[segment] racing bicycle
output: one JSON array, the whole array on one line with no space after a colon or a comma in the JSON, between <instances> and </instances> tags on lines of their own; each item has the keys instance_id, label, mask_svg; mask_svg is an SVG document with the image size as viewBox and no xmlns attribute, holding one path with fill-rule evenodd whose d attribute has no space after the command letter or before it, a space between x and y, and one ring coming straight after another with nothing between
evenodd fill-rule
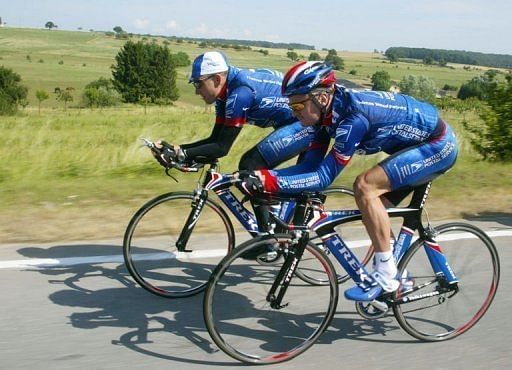
<instances>
[{"instance_id":1,"label":"racing bicycle","mask_svg":"<svg viewBox=\"0 0 512 370\"><path fill-rule=\"evenodd\" d=\"M240 224L238 230L247 232L245 237L256 237L259 232L255 216L244 205L246 199L241 199L233 190L233 185L239 181L235 175L218 173L219 164L215 161L208 163L192 163L186 164L174 162L166 170L166 174L171 177L170 170L174 169L187 173L201 173L195 190L190 192L171 192L158 196L144 204L132 217L125 232L123 243L123 253L126 267L133 278L141 287L154 294L169 298L189 297L204 290L212 270L225 255L235 247L235 229L228 213L229 211ZM354 203L352 190L344 187L334 187L324 191L328 199L326 206L336 208ZM273 204L274 212L285 220L290 220L294 212L295 204L293 200ZM328 280L323 276L311 274L305 269L295 272L308 284L328 284ZM374 250L368 244L359 249L360 257L366 264L371 258ZM341 283L349 278L341 269L338 279ZM228 211L210 196L211 192L215 193ZM145 145L151 148L152 142L144 138ZM321 240L317 237L316 242L321 245ZM260 259L273 257L264 255Z\"/></svg>"},{"instance_id":2,"label":"racing bicycle","mask_svg":"<svg viewBox=\"0 0 512 370\"><path fill-rule=\"evenodd\" d=\"M212 338L219 348L232 357L245 363L268 364L286 361L300 354L314 344L328 327L336 311L338 299L338 286L333 265L322 249L312 241L309 235L311 229L322 238L324 244L355 283L370 286L374 281L351 248L333 228L362 219L359 210L323 211L322 195L305 193L296 198L296 211L290 226L274 217L283 229L288 229L289 233L257 237L238 246L220 262L211 275L204 297L203 309L206 326ZM441 341L455 338L473 327L483 316L491 304L498 288L500 265L497 251L491 239L480 228L464 223L449 223L434 227L428 221L423 225L422 215L431 182L415 188L409 206L386 209L389 217L403 217L403 223L394 245L393 255L398 264L398 276L402 284L397 291L380 295L370 302L355 302L356 310L364 319L378 319L392 311L400 326L409 334L422 341ZM276 251L281 251L281 258L271 263L243 260L240 255L269 242L273 242ZM312 286L295 277L297 269L309 271L311 275L328 278L329 284Z\"/></svg>"}]
</instances>

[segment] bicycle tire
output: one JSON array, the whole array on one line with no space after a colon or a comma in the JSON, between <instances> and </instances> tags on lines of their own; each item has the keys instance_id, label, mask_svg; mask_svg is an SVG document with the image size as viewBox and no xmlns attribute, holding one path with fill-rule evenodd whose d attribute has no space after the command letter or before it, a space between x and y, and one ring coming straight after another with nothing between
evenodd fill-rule
<instances>
[{"instance_id":1,"label":"bicycle tire","mask_svg":"<svg viewBox=\"0 0 512 370\"><path fill-rule=\"evenodd\" d=\"M324 206L327 211L331 210L352 209L358 209L353 199L354 193L352 189L344 186L329 187L323 192L327 197ZM370 242L367 247L366 245L358 247L356 251L353 247L353 251L363 265L367 265L371 261L374 254L374 249ZM298 277L304 281L312 285L321 285L328 284L328 280L319 280L315 277L309 275L307 271L299 268L295 272ZM322 248L329 258L334 258L335 262L333 262L333 266L339 266L339 264L324 245L320 238L313 234L310 239L319 247ZM343 283L350 279L350 276L340 266L337 270L337 278L339 284ZM341 199L333 199L335 195L344 195ZM353 198L349 201L343 197L351 197Z\"/></svg>"},{"instance_id":2,"label":"bicycle tire","mask_svg":"<svg viewBox=\"0 0 512 370\"><path fill-rule=\"evenodd\" d=\"M130 220L124 236L123 247L123 253L125 264L130 274L141 287L154 294L168 298L176 298L192 296L204 290L212 270L225 255L234 248L235 236L232 224L225 211L214 201L207 199L186 246L191 252L177 252L176 241L187 219L194 196L193 192L171 192L152 199L141 207ZM205 243L205 239L215 240L215 249L209 248L212 243ZM207 222L209 227L203 227L203 221Z\"/></svg>"},{"instance_id":3,"label":"bicycle tire","mask_svg":"<svg viewBox=\"0 0 512 370\"><path fill-rule=\"evenodd\" d=\"M428 297L427 294L437 294L443 286L442 280L407 294L410 289L405 292L401 288L393 294L393 299L408 297L412 302L393 306L394 314L400 325L408 334L422 341L441 341L454 338L462 334L474 326L483 316L490 306L498 288L500 273L500 265L498 253L491 239L481 230L473 225L462 223L448 223L435 228L437 234L436 238L448 263L458 280L457 286L458 290L441 294L436 296ZM413 287L418 287L434 279L433 270L425 253L421 253L423 243L421 239L414 243L401 260L398 266L400 275L405 277L406 271L410 275L408 281L414 281ZM413 300L423 295L424 299Z\"/></svg>"},{"instance_id":4,"label":"bicycle tire","mask_svg":"<svg viewBox=\"0 0 512 370\"><path fill-rule=\"evenodd\" d=\"M222 351L241 362L253 364L270 364L286 361L300 354L311 346L328 326L335 312L338 298L338 287L333 266L321 249L309 241L305 251L315 256L318 272L330 276L329 285L311 286L293 277L284 297L283 306L279 309L271 308L266 297L284 261L283 253L277 260L266 263L259 257L253 260L244 259L242 255L269 243L269 237L258 237L241 244L221 261L212 274L205 292L203 304L203 314L207 329L214 341ZM293 243L290 234L276 234L274 248L287 248ZM311 259L307 262L313 266ZM302 259L297 266L302 264Z\"/></svg>"}]
</instances>

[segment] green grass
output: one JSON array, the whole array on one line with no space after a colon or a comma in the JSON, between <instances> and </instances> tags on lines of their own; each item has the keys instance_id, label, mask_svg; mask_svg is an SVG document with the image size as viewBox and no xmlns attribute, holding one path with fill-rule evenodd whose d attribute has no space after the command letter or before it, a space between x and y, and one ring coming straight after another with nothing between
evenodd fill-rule
<instances>
[{"instance_id":1,"label":"green grass","mask_svg":"<svg viewBox=\"0 0 512 370\"><path fill-rule=\"evenodd\" d=\"M178 81L181 97L174 107L149 107L146 116L142 107L129 105L104 110L72 109L65 111L53 96L42 104L42 113L38 115L35 91L40 88L52 92L55 87L75 87L75 100L85 84L102 76L109 77L111 63L124 42L96 33L0 28L0 64L13 69L29 88L30 105L16 116L2 118L0 125L0 229L3 242L14 241L120 237L130 217L142 203L164 191L192 189L198 174L178 174L178 185L165 176L146 148L141 148L139 137L162 138L175 143L189 142L208 136L214 119L213 112L205 112L205 106L187 83L189 68L180 68ZM454 169L434 183L431 204L433 217L458 217L462 214L485 212L509 212L512 207L512 166L482 162L472 149L461 125L462 116L454 111L443 111L442 115L455 127L461 149L458 162ZM388 70L394 80L412 72L430 76L441 86L445 84L458 85L483 71L431 67L408 63L384 64L379 54L342 52L347 71L358 70L356 77L342 72L337 75L365 84L370 83L367 76L380 69ZM293 64L286 56L287 50L269 49L270 54L265 56L255 51L238 51L224 49L233 64L242 67L268 67L284 71ZM270 131L247 126L242 132L228 157L221 160L221 171L228 172L235 170L240 156ZM336 184L351 185L357 174L377 163L383 156L355 157L347 169L336 179ZM206 50L188 43L170 43L172 52L185 51L192 57ZM466 113L466 119L478 121L477 115ZM307 57L311 51L299 51Z\"/></svg>"}]
</instances>

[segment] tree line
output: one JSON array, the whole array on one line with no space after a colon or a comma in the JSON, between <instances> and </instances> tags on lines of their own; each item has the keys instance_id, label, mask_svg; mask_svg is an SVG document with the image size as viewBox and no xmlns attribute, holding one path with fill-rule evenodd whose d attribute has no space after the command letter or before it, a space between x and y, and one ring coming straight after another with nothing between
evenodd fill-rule
<instances>
[{"instance_id":1,"label":"tree line","mask_svg":"<svg viewBox=\"0 0 512 370\"><path fill-rule=\"evenodd\" d=\"M500 54L492 54L476 52L455 50L434 49L422 48L396 47L390 47L385 52L385 56L389 59L393 61L403 58L426 60L434 60L441 64L448 62L455 63L473 65L477 65L500 68L512 68L512 55Z\"/></svg>"}]
</instances>

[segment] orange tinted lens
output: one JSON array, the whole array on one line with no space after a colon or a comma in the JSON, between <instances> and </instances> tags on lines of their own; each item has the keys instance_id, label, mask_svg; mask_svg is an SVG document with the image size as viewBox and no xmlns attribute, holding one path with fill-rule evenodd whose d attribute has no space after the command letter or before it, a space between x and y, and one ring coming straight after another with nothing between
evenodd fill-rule
<instances>
[{"instance_id":1,"label":"orange tinted lens","mask_svg":"<svg viewBox=\"0 0 512 370\"><path fill-rule=\"evenodd\" d=\"M297 112L303 110L305 106L303 103L295 103L291 104L288 104L290 108L292 111Z\"/></svg>"}]
</instances>

